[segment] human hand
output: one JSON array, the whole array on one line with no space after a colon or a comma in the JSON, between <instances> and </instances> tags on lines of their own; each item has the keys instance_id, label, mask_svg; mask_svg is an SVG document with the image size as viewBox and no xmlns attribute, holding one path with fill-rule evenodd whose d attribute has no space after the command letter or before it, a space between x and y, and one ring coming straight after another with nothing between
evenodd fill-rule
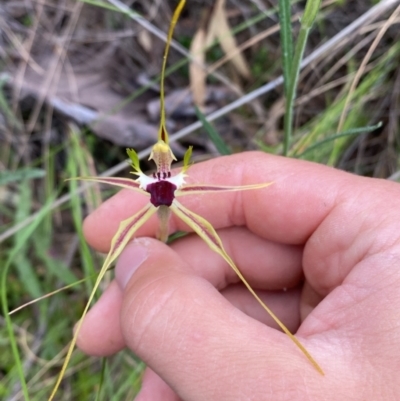
<instances>
[{"instance_id":1,"label":"human hand","mask_svg":"<svg viewBox=\"0 0 400 401\"><path fill-rule=\"evenodd\" d=\"M191 181L199 183L241 185L273 181L269 188L250 191L189 196L184 199L185 206L207 219L218 231L228 253L264 301L300 340L325 371L325 376L320 376L286 335L274 329L274 324L243 286L231 268L198 237L190 235L175 242L169 247L151 238L133 240L118 259L115 280L85 318L77 343L84 352L94 355L110 355L128 346L149 365L137 400L275 400L398 400L400 393L400 384L397 378L400 366L400 187L396 183L359 177L315 164L258 153L244 153L195 165L189 170ZM86 220L84 228L89 243L97 249L106 252L120 222L139 210L148 200L130 191L123 190L105 203ZM154 219L138 231L138 236L154 236L158 222ZM188 229L183 223L172 217L171 231Z\"/></svg>"}]
</instances>

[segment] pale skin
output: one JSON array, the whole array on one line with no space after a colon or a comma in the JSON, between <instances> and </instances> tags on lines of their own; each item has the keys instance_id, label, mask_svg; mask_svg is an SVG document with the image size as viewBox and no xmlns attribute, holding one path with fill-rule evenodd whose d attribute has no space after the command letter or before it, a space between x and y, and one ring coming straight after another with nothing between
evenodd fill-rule
<instances>
[{"instance_id":1,"label":"pale skin","mask_svg":"<svg viewBox=\"0 0 400 401\"><path fill-rule=\"evenodd\" d=\"M210 221L221 236L226 249L244 275L266 303L301 341L325 372L325 376L320 375L286 335L277 330L266 313L243 287L230 267L197 236L192 235L174 242L170 247L154 239L158 221L152 218L136 235L141 238L130 243L119 258L116 268L116 278L85 318L78 340L78 347L88 354L100 356L111 355L127 346L148 365L137 400L189 401L258 400L291 401L314 400L398 400L400 393L400 195L400 184L360 177L315 164L253 152L216 159L190 167L188 183L243 185L274 181L270 187L249 191L188 196L180 200L186 207ZM86 219L84 227L87 240L97 250L106 252L119 223L139 210L149 199L131 191L122 190ZM185 224L172 217L170 231L188 230Z\"/></svg>"}]
</instances>

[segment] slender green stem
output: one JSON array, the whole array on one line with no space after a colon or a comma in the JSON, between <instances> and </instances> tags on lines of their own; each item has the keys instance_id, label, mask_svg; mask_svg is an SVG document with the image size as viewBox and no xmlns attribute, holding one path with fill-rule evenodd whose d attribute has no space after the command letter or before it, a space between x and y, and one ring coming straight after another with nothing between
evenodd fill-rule
<instances>
[{"instance_id":1,"label":"slender green stem","mask_svg":"<svg viewBox=\"0 0 400 401\"><path fill-rule=\"evenodd\" d=\"M180 0L177 7L174 12L172 18L169 28L166 44L164 52L161 72L160 85L160 114L161 112L160 121L160 125L158 137L158 140L162 140L168 143L168 136L165 127L165 92L164 88L165 74L167 59L174 29L183 8L185 4L185 0Z\"/></svg>"},{"instance_id":2,"label":"slender green stem","mask_svg":"<svg viewBox=\"0 0 400 401\"><path fill-rule=\"evenodd\" d=\"M285 95L287 98L290 85L291 73L291 69L293 53L293 39L292 34L291 13L290 0L279 0L279 11L280 29L280 33L282 52L282 62L284 81L284 89Z\"/></svg>"},{"instance_id":3,"label":"slender green stem","mask_svg":"<svg viewBox=\"0 0 400 401\"><path fill-rule=\"evenodd\" d=\"M95 272L93 261L89 247L84 237L82 226L82 207L80 197L76 195L71 197L70 202L73 219L79 240L82 265L86 276L92 276ZM73 127L71 127L71 143L69 159L68 158L67 166L68 176L73 177L83 175L88 172L87 167L84 166L85 160L84 161L85 156L83 152L82 147L79 141L79 132ZM70 193L75 193L77 188L77 181L68 181L69 185ZM89 295L93 288L93 280L89 280L85 284ZM80 167L80 174L78 174L78 167Z\"/></svg>"},{"instance_id":4,"label":"slender green stem","mask_svg":"<svg viewBox=\"0 0 400 401\"><path fill-rule=\"evenodd\" d=\"M4 318L8 333L8 340L10 344L15 364L14 366L18 374L20 380L21 390L25 400L29 401L30 399L27 385L19 351L16 338L13 329L13 324L9 314L7 294L7 277L10 266L12 262L13 257L15 256L15 252L13 252L7 261L3 269L1 276L1 298L2 310Z\"/></svg>"},{"instance_id":5,"label":"slender green stem","mask_svg":"<svg viewBox=\"0 0 400 401\"><path fill-rule=\"evenodd\" d=\"M95 401L100 401L101 399L101 394L105 380L106 369L107 365L107 358L103 356L102 360L100 376L100 380L99 382L97 391Z\"/></svg>"},{"instance_id":6,"label":"slender green stem","mask_svg":"<svg viewBox=\"0 0 400 401\"><path fill-rule=\"evenodd\" d=\"M321 0L308 0L306 6L301 22L301 26L298 38L296 44L294 56L291 64L289 82L288 88L285 92L286 97L284 123L284 155L288 156L293 130L293 124L294 104L300 71L301 63L303 56L309 33L313 25L320 6ZM286 76L284 74L285 79L286 81Z\"/></svg>"},{"instance_id":7,"label":"slender green stem","mask_svg":"<svg viewBox=\"0 0 400 401\"><path fill-rule=\"evenodd\" d=\"M296 95L296 91L300 72L300 66L308 36L310 29L308 28L301 27L296 45L291 72L291 76L290 83L286 97L285 107L284 124L284 155L287 156L289 151L292 136L293 128L294 103Z\"/></svg>"}]
</instances>

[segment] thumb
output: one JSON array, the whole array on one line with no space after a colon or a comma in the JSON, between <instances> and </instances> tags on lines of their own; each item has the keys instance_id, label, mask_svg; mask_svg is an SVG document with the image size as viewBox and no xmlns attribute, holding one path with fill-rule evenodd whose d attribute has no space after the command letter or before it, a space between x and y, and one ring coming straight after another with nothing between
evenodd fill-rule
<instances>
[{"instance_id":1,"label":"thumb","mask_svg":"<svg viewBox=\"0 0 400 401\"><path fill-rule=\"evenodd\" d=\"M266 399L269 393L274 400L287 399L288 386L296 390L296 394L309 394L306 384L309 380L324 381L284 334L249 317L229 303L208 281L195 275L188 264L181 259L172 249L156 240L147 238L134 241L126 247L117 264L116 278L123 292L121 315L121 331L127 345L185 400Z\"/></svg>"}]
</instances>

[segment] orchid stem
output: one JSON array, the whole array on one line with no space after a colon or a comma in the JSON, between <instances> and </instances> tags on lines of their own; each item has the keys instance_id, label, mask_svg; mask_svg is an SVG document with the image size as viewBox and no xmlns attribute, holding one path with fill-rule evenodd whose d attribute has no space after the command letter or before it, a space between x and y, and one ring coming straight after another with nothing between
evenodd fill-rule
<instances>
[{"instance_id":1,"label":"orchid stem","mask_svg":"<svg viewBox=\"0 0 400 401\"><path fill-rule=\"evenodd\" d=\"M162 65L160 83L160 110L161 114L160 119L160 126L158 136L158 140L161 140L168 144L168 136L167 132L165 128L165 92L164 85L166 64L171 41L174 29L183 8L185 4L185 0L181 0L178 5L173 14L169 29L165 48Z\"/></svg>"},{"instance_id":2,"label":"orchid stem","mask_svg":"<svg viewBox=\"0 0 400 401\"><path fill-rule=\"evenodd\" d=\"M166 243L168 239L169 231L169 220L171 212L169 207L163 205L158 207L157 213L159 220L159 226L157 236L158 239L163 242Z\"/></svg>"}]
</instances>

